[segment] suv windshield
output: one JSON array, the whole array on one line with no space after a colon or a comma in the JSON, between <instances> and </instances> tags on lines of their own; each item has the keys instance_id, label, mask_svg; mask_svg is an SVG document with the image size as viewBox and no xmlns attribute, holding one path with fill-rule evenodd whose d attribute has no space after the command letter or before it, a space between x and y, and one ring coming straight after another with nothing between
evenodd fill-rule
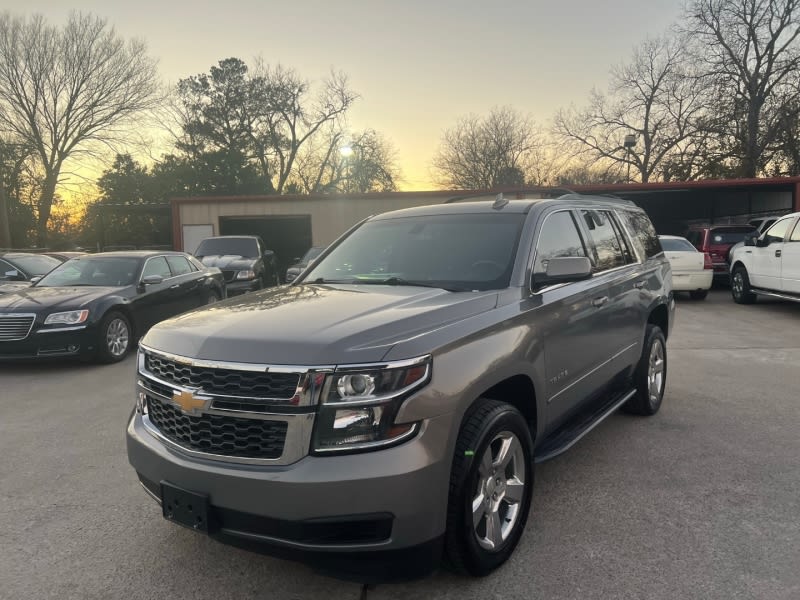
<instances>
[{"instance_id":1,"label":"suv windshield","mask_svg":"<svg viewBox=\"0 0 800 600\"><path fill-rule=\"evenodd\" d=\"M210 238L202 241L195 252L195 256L199 258L207 256L224 255L236 255L248 258L258 258L258 245L255 239L241 238Z\"/></svg>"},{"instance_id":2,"label":"suv windshield","mask_svg":"<svg viewBox=\"0 0 800 600\"><path fill-rule=\"evenodd\" d=\"M76 258L64 263L37 282L36 287L87 286L125 286L133 284L141 261L137 258L123 257L94 257L90 258Z\"/></svg>"},{"instance_id":3,"label":"suv windshield","mask_svg":"<svg viewBox=\"0 0 800 600\"><path fill-rule=\"evenodd\" d=\"M367 283L398 285L419 285L440 287L456 291L498 289L508 286L520 233L526 215L518 213L478 213L480 214L434 215L381 219L366 222L331 251L302 281L308 282Z\"/></svg>"}]
</instances>

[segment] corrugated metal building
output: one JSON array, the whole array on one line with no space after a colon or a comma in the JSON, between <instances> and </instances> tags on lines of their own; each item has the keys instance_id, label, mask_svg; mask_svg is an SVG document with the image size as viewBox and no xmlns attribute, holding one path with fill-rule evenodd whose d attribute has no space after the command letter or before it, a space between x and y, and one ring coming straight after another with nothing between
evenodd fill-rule
<instances>
[{"instance_id":1,"label":"corrugated metal building","mask_svg":"<svg viewBox=\"0 0 800 600\"><path fill-rule=\"evenodd\" d=\"M214 235L249 234L262 236L269 247L276 251L282 269L312 245L321 246L327 245L356 223L370 215L407 207L448 202L472 195L490 198L501 192L511 197L537 197L559 194L557 188L505 188L488 191L450 191L400 192L348 195L303 195L176 198L172 200L173 240L176 248L192 252L202 238ZM682 234L689 225L705 223L743 223L753 216L800 211L800 177L787 178L724 180L638 184L575 186L570 189L579 193L610 194L633 200L647 211L660 234Z\"/></svg>"}]
</instances>

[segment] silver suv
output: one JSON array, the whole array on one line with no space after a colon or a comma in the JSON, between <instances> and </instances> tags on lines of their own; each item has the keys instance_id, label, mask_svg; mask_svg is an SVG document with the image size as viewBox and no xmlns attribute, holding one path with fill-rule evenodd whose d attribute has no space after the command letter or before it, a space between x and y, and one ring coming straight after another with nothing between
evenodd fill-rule
<instances>
[{"instance_id":1,"label":"silver suv","mask_svg":"<svg viewBox=\"0 0 800 600\"><path fill-rule=\"evenodd\" d=\"M666 342L674 317L670 268L648 217L630 201L570 194L557 199L465 202L408 209L368 218L331 245L293 284L226 301L158 324L142 339L138 356L137 401L127 429L128 457L146 491L161 505L163 517L221 540L304 561L337 576L371 582L428 574L443 558L453 569L478 576L490 572L510 557L526 526L534 481L534 464L558 455L620 407L635 414L652 415L660 408L666 381Z\"/></svg>"}]
</instances>

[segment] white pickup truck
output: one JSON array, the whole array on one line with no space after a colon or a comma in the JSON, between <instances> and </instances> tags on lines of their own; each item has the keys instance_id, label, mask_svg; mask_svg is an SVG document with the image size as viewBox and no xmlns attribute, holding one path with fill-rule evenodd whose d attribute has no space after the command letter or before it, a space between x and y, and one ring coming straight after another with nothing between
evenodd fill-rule
<instances>
[{"instance_id":1,"label":"white pickup truck","mask_svg":"<svg viewBox=\"0 0 800 600\"><path fill-rule=\"evenodd\" d=\"M782 217L759 236L749 236L743 245L733 249L730 257L731 271L731 288L734 301L741 304L752 304L759 295L771 296L800 302L800 211Z\"/></svg>"}]
</instances>

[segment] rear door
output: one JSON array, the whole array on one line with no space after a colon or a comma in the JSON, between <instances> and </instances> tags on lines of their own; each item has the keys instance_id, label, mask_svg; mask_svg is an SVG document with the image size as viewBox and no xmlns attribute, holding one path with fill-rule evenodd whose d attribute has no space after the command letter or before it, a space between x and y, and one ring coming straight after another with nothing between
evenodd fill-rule
<instances>
[{"instance_id":1,"label":"rear door","mask_svg":"<svg viewBox=\"0 0 800 600\"><path fill-rule=\"evenodd\" d=\"M623 232L615 211L608 209L583 209L581 213L581 225L586 228L590 241L594 247L597 260L594 277L607 285L604 301L599 306L603 309L598 312L596 343L604 349L604 363L598 366L607 382L637 359L646 317L641 299L642 291L646 283L644 268Z\"/></svg>"},{"instance_id":2,"label":"rear door","mask_svg":"<svg viewBox=\"0 0 800 600\"><path fill-rule=\"evenodd\" d=\"M781 290L795 294L800 294L800 219L798 217L790 235L783 245L781 261Z\"/></svg>"},{"instance_id":3,"label":"rear door","mask_svg":"<svg viewBox=\"0 0 800 600\"><path fill-rule=\"evenodd\" d=\"M171 300L173 304L169 309L169 316L173 316L200 306L206 303L206 292L203 285L204 279L183 255L165 255L172 274L170 282L170 288L173 292Z\"/></svg>"},{"instance_id":4,"label":"rear door","mask_svg":"<svg viewBox=\"0 0 800 600\"><path fill-rule=\"evenodd\" d=\"M144 334L150 327L171 315L171 309L174 290L170 288L172 284L171 279L172 275L167 262L164 256L155 256L147 259L138 281L150 275L159 275L164 279L161 283L144 286L139 284L138 293L132 301L137 330L140 334Z\"/></svg>"}]
</instances>

